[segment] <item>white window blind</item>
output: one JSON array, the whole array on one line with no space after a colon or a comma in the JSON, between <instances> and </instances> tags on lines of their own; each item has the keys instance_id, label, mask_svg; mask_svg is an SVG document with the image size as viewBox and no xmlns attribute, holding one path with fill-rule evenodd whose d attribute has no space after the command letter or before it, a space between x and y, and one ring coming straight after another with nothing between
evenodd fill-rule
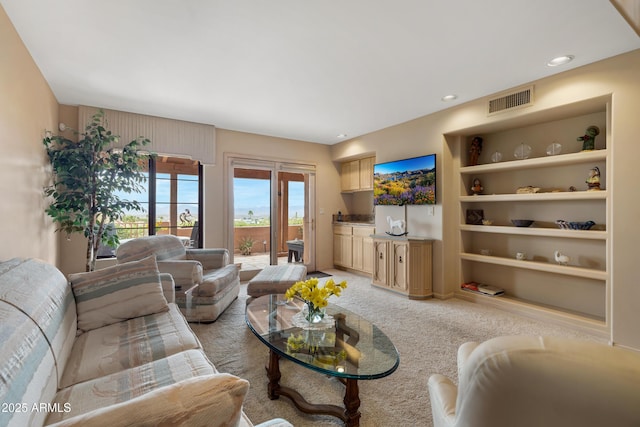
<instances>
[{"instance_id":1,"label":"white window blind","mask_svg":"<svg viewBox=\"0 0 640 427\"><path fill-rule=\"evenodd\" d=\"M112 110L102 109L105 113L107 128L120 137L119 142L124 145L141 136L150 140L149 150L156 154L174 157L186 157L197 160L206 165L215 165L215 126L208 125ZM79 132L83 132L84 128L90 121L92 117L99 109L95 107L79 106Z\"/></svg>"}]
</instances>

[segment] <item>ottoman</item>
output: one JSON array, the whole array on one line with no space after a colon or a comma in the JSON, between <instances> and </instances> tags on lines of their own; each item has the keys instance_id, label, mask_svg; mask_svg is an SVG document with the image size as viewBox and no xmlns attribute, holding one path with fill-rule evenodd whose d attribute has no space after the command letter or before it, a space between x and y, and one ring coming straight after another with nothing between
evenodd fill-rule
<instances>
[{"instance_id":1,"label":"ottoman","mask_svg":"<svg viewBox=\"0 0 640 427\"><path fill-rule=\"evenodd\" d=\"M307 272L306 266L299 264L288 264L284 265L267 266L253 278L249 282L247 288L247 295L250 297L257 297L270 294L284 294L288 288L298 281L305 280Z\"/></svg>"}]
</instances>

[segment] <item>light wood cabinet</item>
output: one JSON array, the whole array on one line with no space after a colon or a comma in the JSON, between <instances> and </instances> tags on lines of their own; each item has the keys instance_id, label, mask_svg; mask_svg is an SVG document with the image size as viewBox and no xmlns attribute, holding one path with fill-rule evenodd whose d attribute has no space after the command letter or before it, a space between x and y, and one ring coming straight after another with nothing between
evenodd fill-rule
<instances>
[{"instance_id":1,"label":"light wood cabinet","mask_svg":"<svg viewBox=\"0 0 640 427\"><path fill-rule=\"evenodd\" d=\"M432 296L432 240L419 238L391 238L384 236L378 235L373 237L373 285L408 295L412 299L422 299Z\"/></svg>"},{"instance_id":2,"label":"light wood cabinet","mask_svg":"<svg viewBox=\"0 0 640 427\"><path fill-rule=\"evenodd\" d=\"M363 249L363 260L362 271L368 274L373 274L374 249L373 238L369 236L370 237L363 237L362 245ZM373 234L375 229L372 226L370 234Z\"/></svg>"},{"instance_id":3,"label":"light wood cabinet","mask_svg":"<svg viewBox=\"0 0 640 427\"><path fill-rule=\"evenodd\" d=\"M373 264L374 268L372 280L373 284L378 286L387 287L389 279L388 270L390 263L388 259L389 247L389 242L385 240L379 240L373 239L374 251L374 259Z\"/></svg>"},{"instance_id":4,"label":"light wood cabinet","mask_svg":"<svg viewBox=\"0 0 640 427\"><path fill-rule=\"evenodd\" d=\"M342 192L368 191L373 189L373 168L375 160L374 156L366 158L341 163L341 188Z\"/></svg>"},{"instance_id":5,"label":"light wood cabinet","mask_svg":"<svg viewBox=\"0 0 640 427\"><path fill-rule=\"evenodd\" d=\"M368 158L360 159L359 162L359 186L360 190L373 190L373 171L375 159L373 156Z\"/></svg>"},{"instance_id":6,"label":"light wood cabinet","mask_svg":"<svg viewBox=\"0 0 640 427\"><path fill-rule=\"evenodd\" d=\"M466 165L471 139L478 134L459 137L457 152L459 156L459 265L460 283L475 282L496 286L505 290L504 296L490 297L456 289L456 296L475 301L486 303L523 314L542 318L607 336L611 317L609 305L611 292L608 262L611 243L608 224L610 197L607 187L610 159L607 141L610 111L607 100L601 99L559 109L556 116L525 126L519 124L479 135L484 139L479 165ZM601 132L596 138L596 150L581 152L581 143L575 140L590 125L597 125ZM593 220L596 224L591 230L574 230L560 229L555 220L578 222ZM598 166L600 171L601 191L587 191L586 179L591 168ZM482 213L485 219L493 220L492 225L468 224L467 213L471 210ZM524 143L531 149L527 159L514 159L514 150ZM480 179L484 190L483 194L472 196L470 189L475 179ZM571 258L568 265L559 264L553 255L557 249ZM515 227L511 219L528 219L536 221L529 227ZM517 187L535 186L541 191L527 194L516 194ZM548 153L551 142L561 143L561 154ZM503 161L493 162L492 157L495 152L502 152ZM515 252L526 253L525 260L516 259Z\"/></svg>"},{"instance_id":7,"label":"light wood cabinet","mask_svg":"<svg viewBox=\"0 0 640 427\"><path fill-rule=\"evenodd\" d=\"M359 161L357 160L346 162L341 164L341 189L346 192L355 191L359 190L360 186L360 178Z\"/></svg>"},{"instance_id":8,"label":"light wood cabinet","mask_svg":"<svg viewBox=\"0 0 640 427\"><path fill-rule=\"evenodd\" d=\"M352 268L355 270L362 271L368 273L372 273L371 265L373 242L371 236L374 232L374 227L360 226L352 228L352 262L353 260Z\"/></svg>"},{"instance_id":9,"label":"light wood cabinet","mask_svg":"<svg viewBox=\"0 0 640 427\"><path fill-rule=\"evenodd\" d=\"M370 274L372 273L373 241L370 236L374 233L375 227L366 226L334 225L334 265L340 267Z\"/></svg>"},{"instance_id":10,"label":"light wood cabinet","mask_svg":"<svg viewBox=\"0 0 640 427\"><path fill-rule=\"evenodd\" d=\"M334 265L351 268L353 262L352 247L352 227L339 225L333 227L334 233Z\"/></svg>"}]
</instances>

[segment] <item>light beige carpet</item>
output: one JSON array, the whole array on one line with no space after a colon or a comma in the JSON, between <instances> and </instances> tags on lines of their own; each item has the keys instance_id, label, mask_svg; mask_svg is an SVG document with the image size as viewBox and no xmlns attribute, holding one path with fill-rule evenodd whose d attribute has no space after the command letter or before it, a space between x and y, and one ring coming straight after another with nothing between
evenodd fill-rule
<instances>
[{"instance_id":1,"label":"light beige carpet","mask_svg":"<svg viewBox=\"0 0 640 427\"><path fill-rule=\"evenodd\" d=\"M444 374L456 381L456 357L458 346L467 341L482 341L501 335L549 335L578 338L605 342L601 339L554 325L521 317L489 307L456 299L446 300L433 299L417 301L371 286L369 278L336 270L329 270L336 280L348 280L348 287L339 298L332 297L330 302L340 305L374 322L394 343L400 354L400 366L394 373L382 379L359 382L361 406L360 426L366 427L413 426L432 426L432 420L427 385L428 377L434 373ZM341 422L333 417L307 415L300 412L285 397L272 401L267 398L265 365L268 358L268 348L254 336L245 323L246 284L242 284L238 299L213 324L191 324L206 352L219 371L234 374L250 381L251 386L243 409L255 424L277 417L285 418L297 427L312 426L341 426ZM341 404L345 387L335 379L303 368L290 361L282 360L280 365L283 377L280 384L293 386L312 402Z\"/></svg>"}]
</instances>

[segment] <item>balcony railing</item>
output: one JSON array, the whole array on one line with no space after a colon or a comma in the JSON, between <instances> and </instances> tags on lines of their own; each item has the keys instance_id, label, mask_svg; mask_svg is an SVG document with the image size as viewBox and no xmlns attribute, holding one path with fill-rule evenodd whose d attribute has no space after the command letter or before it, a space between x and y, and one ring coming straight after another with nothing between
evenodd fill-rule
<instances>
[{"instance_id":1,"label":"balcony railing","mask_svg":"<svg viewBox=\"0 0 640 427\"><path fill-rule=\"evenodd\" d=\"M271 247L270 226L244 226L234 228L234 253L241 254L241 246L243 242L251 242L249 254L259 254L270 253ZM121 241L147 236L148 234L148 222L144 221L117 221L115 223L118 236ZM182 238L190 238L192 234L193 226L179 226L172 228L169 221L156 223L156 234L161 235L172 234ZM287 240L302 239L302 229L300 225L289 225L287 232ZM286 253L286 245L283 241L278 249L279 254Z\"/></svg>"}]
</instances>

